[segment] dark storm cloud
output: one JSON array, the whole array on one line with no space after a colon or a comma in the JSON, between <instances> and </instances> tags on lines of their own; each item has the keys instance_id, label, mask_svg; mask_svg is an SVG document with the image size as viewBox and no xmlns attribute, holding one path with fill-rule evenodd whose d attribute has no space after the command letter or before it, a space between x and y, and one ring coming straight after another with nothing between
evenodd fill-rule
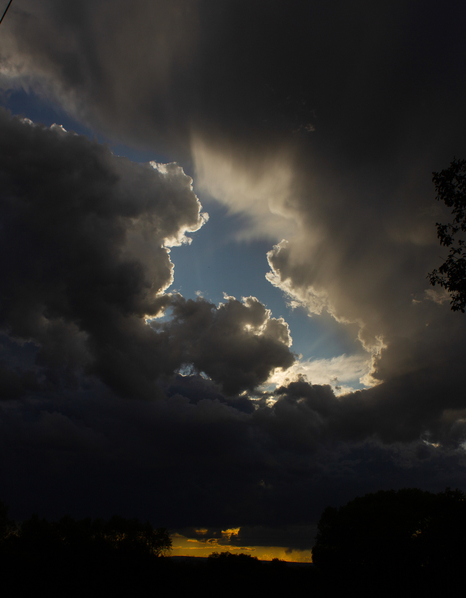
<instances>
[{"instance_id":1,"label":"dark storm cloud","mask_svg":"<svg viewBox=\"0 0 466 598\"><path fill-rule=\"evenodd\" d=\"M36 342L38 349L34 366L45 368L57 378L65 376L67 385L82 371L97 375L116 391L127 396L151 396L157 393L156 380L162 376L171 376L182 364L206 372L230 394L253 388L266 381L276 367L286 368L295 360L289 348L291 341L286 323L270 317L270 312L253 297L240 302L232 298L218 308L205 300L185 301L181 296L162 294L172 281L172 265L166 245L183 242L185 232L197 230L206 219L200 214L200 204L191 187L191 181L178 165L138 165L114 156L103 146L55 127L49 129L10 117L3 111L0 115L1 140L0 145L1 209L2 292L0 308L0 326L15 340ZM39 388L37 373L31 370L21 373L4 365L1 370L4 398L18 397L27 389ZM169 323L147 325L145 318L155 316L170 305L174 316Z\"/></svg>"},{"instance_id":2,"label":"dark storm cloud","mask_svg":"<svg viewBox=\"0 0 466 598\"><path fill-rule=\"evenodd\" d=\"M448 101L451 111L460 109L463 86L455 71L465 58L461 24L465 9L456 3L442 4L395 1L387 5L361 0L349 4L345 2L267 2L240 0L160 0L156 2L137 0L129 7L121 0L84 1L75 6L52 0L39 4L27 0L10 12L2 41L3 71L24 77L28 84L41 77L74 103L76 109L105 124L106 128L152 143L156 135L174 139L189 135L193 125L203 134L265 143L262 137L278 139L312 124L325 133L317 143L327 156L339 153L355 165L367 158L384 160L407 135L413 143L438 143L442 128L446 145L461 136L442 109Z\"/></svg>"},{"instance_id":3,"label":"dark storm cloud","mask_svg":"<svg viewBox=\"0 0 466 598\"><path fill-rule=\"evenodd\" d=\"M2 190L1 213L1 270L2 290L0 317L1 328L17 339L37 341L41 348L36 359L37 364L60 370L86 368L126 394L150 392L150 383L168 366L158 358L155 336L145 324L144 316L157 314L169 299L159 294L172 282L172 267L165 244L181 242L184 232L196 230L201 226L200 205L191 188L191 181L176 164L159 167L139 166L114 156L104 147L56 127L48 129L10 117L3 110L0 115L1 123L0 173Z\"/></svg>"},{"instance_id":4,"label":"dark storm cloud","mask_svg":"<svg viewBox=\"0 0 466 598\"><path fill-rule=\"evenodd\" d=\"M83 2L77 7L57 2L25 3L12 14L2 42L4 85L22 85L56 97L71 111L115 137L152 147L168 148L185 157L191 148L196 167L203 170L204 187L229 205L254 219L259 233L281 234L279 225L268 226L258 205L285 214L298 225L298 233L269 254L274 283L315 311L327 308L342 321L358 322L367 349L395 343L403 336L415 335L440 311L432 304L415 305L412 300L424 302L425 274L439 263L435 233L436 214L430 183L431 171L446 166L453 155L465 153L463 115L465 88L459 76L465 57L462 27L464 8L457 3L392 2L388 5L371 2L272 2L228 1L136 1L129 10L124 2ZM268 179L272 181L262 194L243 197L233 185L245 172L251 188ZM287 183L276 198L274 191L279 160L284 162ZM232 176L213 181L223 160ZM450 321L444 335L449 335L456 325ZM236 189L233 198L223 196L232 188Z\"/></svg>"},{"instance_id":5,"label":"dark storm cloud","mask_svg":"<svg viewBox=\"0 0 466 598\"><path fill-rule=\"evenodd\" d=\"M35 72L46 86L39 85L43 92L64 99L75 114L105 128L108 132L115 127L128 139L152 139L155 134L160 144L167 141L171 145L174 137L187 139L189 128L186 119L180 117L180 110L192 105L195 90L190 86L196 75L191 67L196 58L197 22L197 2L187 3L182 0L151 3L137 0L130 7L123 1L100 0L96 2L84 1L77 7L53 1L36 6L34 2L24 4L12 13L13 17L4 38L3 66L8 75L19 76L22 84L37 90ZM152 114L151 122L147 122L146 113Z\"/></svg>"},{"instance_id":6,"label":"dark storm cloud","mask_svg":"<svg viewBox=\"0 0 466 598\"><path fill-rule=\"evenodd\" d=\"M363 492L414 485L437 491L448 485L464 486L464 319L450 311L440 295L428 295L426 276L440 261L434 223L445 216L434 203L430 172L446 167L454 155L466 155L464 62L464 6L459 3L416 2L271 2L230 0L101 2L25 2L9 12L0 43L3 88L21 86L60 101L66 109L115 138L192 159L206 191L250 218L258 236L266 233L280 243L280 227L266 219L269 210L296 223L296 233L270 251L271 281L315 314L326 309L340 321L357 323L365 348L374 355L373 376L380 386L336 398L330 388L301 382L283 385L276 394L254 404L245 397L239 409L220 390L235 393L263 382L274 368L292 364L287 328L252 298L243 303L229 298L219 309L205 301L189 302L177 296L154 297L171 281L171 266L164 241L200 225L198 204L186 176L173 165L167 173L112 158L107 151L84 140L2 118L5 202L2 240L10 258L2 262L2 319L16 338L37 341L36 358L27 344L7 347L10 361L2 359L2 386L9 397L23 400L4 404L6 471L27 471L10 496L37 494L41 513L63 502L87 512L139 508L143 518L156 510L174 525L289 525L313 522L327 504L340 504ZM99 381L70 395L69 407L45 401L60 376L70 376L79 366L98 374L110 386L126 394L153 395L155 379L164 373L166 397L155 403L107 401ZM142 318L172 304L173 319L150 328ZM215 381L175 377L170 375L182 365L192 365ZM169 212L157 193L173 198L175 208ZM37 384L45 402L38 406L29 399L37 396ZM61 480L59 496L54 497L55 480ZM20 149L27 138L33 151ZM82 488L86 478L93 493ZM31 200L39 197L48 209Z\"/></svg>"},{"instance_id":7,"label":"dark storm cloud","mask_svg":"<svg viewBox=\"0 0 466 598\"><path fill-rule=\"evenodd\" d=\"M312 544L311 532L306 542L295 534L291 526L313 524L327 504L338 505L358 494L376 490L417 485L433 490L463 485L465 473L464 450L452 448L438 448L420 441L383 444L375 438L359 442L344 442L330 424L324 434L316 419L330 419L337 406L325 407L331 392L327 387L281 389L281 398L273 408L262 406L247 414L217 400L200 400L196 405L179 395L157 401L127 401L111 396L102 388L76 393L64 392L58 401L54 393L40 400L2 403L0 408L1 434L0 462L2 498L13 507L12 517L25 518L34 510L48 517L58 517L66 511L76 516L108 516L115 511L127 516L135 516L177 529L193 526L216 527L246 527L238 543L274 543L263 536L272 536L272 529L282 528L280 544L308 549ZM320 441L312 443L312 437L320 435Z\"/></svg>"},{"instance_id":8,"label":"dark storm cloud","mask_svg":"<svg viewBox=\"0 0 466 598\"><path fill-rule=\"evenodd\" d=\"M233 394L246 390L253 390L268 379L274 368L288 368L294 361L294 356L290 351L291 339L287 325L283 319L271 318L270 312L257 299L250 297L241 302L232 297L227 297L226 302L217 307L200 297L197 301L187 300L180 296L176 296L171 303L172 312L170 322L160 325L154 324L155 328L168 333L174 346L179 347L181 362L187 364L192 363L197 370L207 373L215 382L220 383L226 393Z\"/></svg>"},{"instance_id":9,"label":"dark storm cloud","mask_svg":"<svg viewBox=\"0 0 466 598\"><path fill-rule=\"evenodd\" d=\"M277 438L283 438L286 444L293 443L297 450L310 450L321 443L345 441L363 441L368 438L374 438L387 444L395 442L413 442L421 438L429 442L457 447L466 440L466 428L463 420L465 412L463 393L465 378L457 373L458 363L440 373L429 368L400 376L374 388L336 397L329 386L311 385L303 381L294 382L275 391L278 400L272 408L280 417L268 419L266 425L275 427L274 434Z\"/></svg>"}]
</instances>

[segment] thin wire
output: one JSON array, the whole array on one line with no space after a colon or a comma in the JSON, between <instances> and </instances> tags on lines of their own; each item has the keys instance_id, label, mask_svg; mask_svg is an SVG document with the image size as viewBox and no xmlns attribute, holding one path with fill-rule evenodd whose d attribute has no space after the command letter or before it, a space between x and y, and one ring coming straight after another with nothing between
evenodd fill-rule
<instances>
[{"instance_id":1,"label":"thin wire","mask_svg":"<svg viewBox=\"0 0 466 598\"><path fill-rule=\"evenodd\" d=\"M0 20L0 24L1 24L11 4L13 0L10 0Z\"/></svg>"}]
</instances>

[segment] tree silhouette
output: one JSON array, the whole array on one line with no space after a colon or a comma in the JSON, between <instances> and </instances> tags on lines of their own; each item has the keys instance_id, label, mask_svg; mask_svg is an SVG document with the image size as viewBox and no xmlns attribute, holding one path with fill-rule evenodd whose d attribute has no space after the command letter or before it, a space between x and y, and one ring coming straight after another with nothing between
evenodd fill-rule
<instances>
[{"instance_id":1,"label":"tree silhouette","mask_svg":"<svg viewBox=\"0 0 466 598\"><path fill-rule=\"evenodd\" d=\"M0 500L0 543L3 543L9 538L16 533L16 526L13 521L8 518L9 507Z\"/></svg>"},{"instance_id":2,"label":"tree silhouette","mask_svg":"<svg viewBox=\"0 0 466 598\"><path fill-rule=\"evenodd\" d=\"M433 287L438 284L449 292L451 300L450 304L453 311L465 312L466 304L466 259L464 234L466 230L466 160L458 160L454 159L451 163L450 167L437 173L433 173L433 180L437 193L437 200L443 201L447 207L452 208L453 222L445 224L437 223L437 234L441 245L450 248L448 256L442 265L427 275Z\"/></svg>"},{"instance_id":3,"label":"tree silhouette","mask_svg":"<svg viewBox=\"0 0 466 598\"><path fill-rule=\"evenodd\" d=\"M330 570L334 568L375 571L418 570L441 563L445 566L458 568L466 556L466 497L461 491L446 489L443 493L435 494L415 489L403 489L398 491L382 491L356 498L338 509L329 507L324 510L318 525L318 532L313 550L313 562L323 570Z\"/></svg>"},{"instance_id":4,"label":"tree silhouette","mask_svg":"<svg viewBox=\"0 0 466 598\"><path fill-rule=\"evenodd\" d=\"M16 533L16 545L20 551L29 554L38 553L85 554L132 557L138 558L160 556L168 554L171 549L172 543L168 531L164 528L155 529L148 521L144 523L135 518L129 519L115 515L107 521L100 519L90 519L76 520L68 515L55 522L50 522L34 513L31 518L23 522ZM0 504L0 532L7 537L12 524L6 518L7 508Z\"/></svg>"},{"instance_id":5,"label":"tree silhouette","mask_svg":"<svg viewBox=\"0 0 466 598\"><path fill-rule=\"evenodd\" d=\"M126 552L135 552L146 553L157 556L162 556L166 554L171 550L172 544L168 531L164 528L154 529L149 522L143 523L136 519L128 519L115 515L103 526L103 534L107 542L117 549Z\"/></svg>"}]
</instances>

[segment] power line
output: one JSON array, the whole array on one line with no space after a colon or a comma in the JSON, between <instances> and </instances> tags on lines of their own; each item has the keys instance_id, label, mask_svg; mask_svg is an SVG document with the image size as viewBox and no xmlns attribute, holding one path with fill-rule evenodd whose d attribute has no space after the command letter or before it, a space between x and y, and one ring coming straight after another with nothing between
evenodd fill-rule
<instances>
[{"instance_id":1,"label":"power line","mask_svg":"<svg viewBox=\"0 0 466 598\"><path fill-rule=\"evenodd\" d=\"M10 0L0 20L0 24L1 24L11 4L13 0Z\"/></svg>"}]
</instances>

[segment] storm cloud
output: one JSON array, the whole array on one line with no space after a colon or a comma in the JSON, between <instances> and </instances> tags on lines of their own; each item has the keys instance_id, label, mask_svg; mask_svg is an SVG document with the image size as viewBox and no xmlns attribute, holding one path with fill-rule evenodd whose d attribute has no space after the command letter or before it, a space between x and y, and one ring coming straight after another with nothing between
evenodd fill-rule
<instances>
[{"instance_id":1,"label":"storm cloud","mask_svg":"<svg viewBox=\"0 0 466 598\"><path fill-rule=\"evenodd\" d=\"M449 310L448 295L430 287L426 275L443 260L434 225L449 215L434 199L431 174L448 166L452 158L466 156L465 83L464 6L451 2L316 2L186 0L82 1L77 5L51 0L39 3L26 0L10 9L0 38L0 85L6 95L22 90L55 104L109 140L170 157L167 164L137 164L114 155L107 147L56 127L48 128L0 113L1 252L0 273L0 387L4 425L5 471L27 470L29 476L15 482L10 497L26 496L43 480L42 504L46 506L55 474L60 481L63 503L77 505L72 496L89 467L90 485L130 512L138 493L142 517L150 511L151 500L172 526L290 526L314 523L321 508L376 489L417 485L429 490L464 484L465 319ZM187 243L208 220L192 187L204 202L242 220L236 235L237 243L268 242L268 280L295 309L304 309L314 320L326 317L351 340L351 354L304 361L293 351L291 327L254 296L226 296L220 305L203 298L190 299L169 288L174 279L169 247ZM68 467L76 471L76 484L66 481ZM344 368L358 372L359 388ZM334 377L334 387L314 382L321 382ZM106 511L102 499L94 512Z\"/></svg>"},{"instance_id":2,"label":"storm cloud","mask_svg":"<svg viewBox=\"0 0 466 598\"><path fill-rule=\"evenodd\" d=\"M193 302L164 292L174 279L168 247L188 241L184 233L196 231L206 220L189 178L177 164L135 164L126 159L116 157L105 147L57 127L49 129L10 117L1 111L2 250L3 258L0 273L2 280L1 327L13 340L37 343L35 366L51 370L67 385L81 373L98 376L114 390L126 396L151 396L161 392L155 382L161 377L168 377L183 365L207 372L230 393L253 389L267 380L276 367L287 368L295 360L289 349L291 341L286 323L270 317L270 312L257 300L250 298L242 303L231 298L219 308L203 299ZM18 374L4 366L3 384L6 396L17 396L25 385L40 386L37 369ZM153 319L169 307L173 308L173 316L169 324L159 324Z\"/></svg>"}]
</instances>

